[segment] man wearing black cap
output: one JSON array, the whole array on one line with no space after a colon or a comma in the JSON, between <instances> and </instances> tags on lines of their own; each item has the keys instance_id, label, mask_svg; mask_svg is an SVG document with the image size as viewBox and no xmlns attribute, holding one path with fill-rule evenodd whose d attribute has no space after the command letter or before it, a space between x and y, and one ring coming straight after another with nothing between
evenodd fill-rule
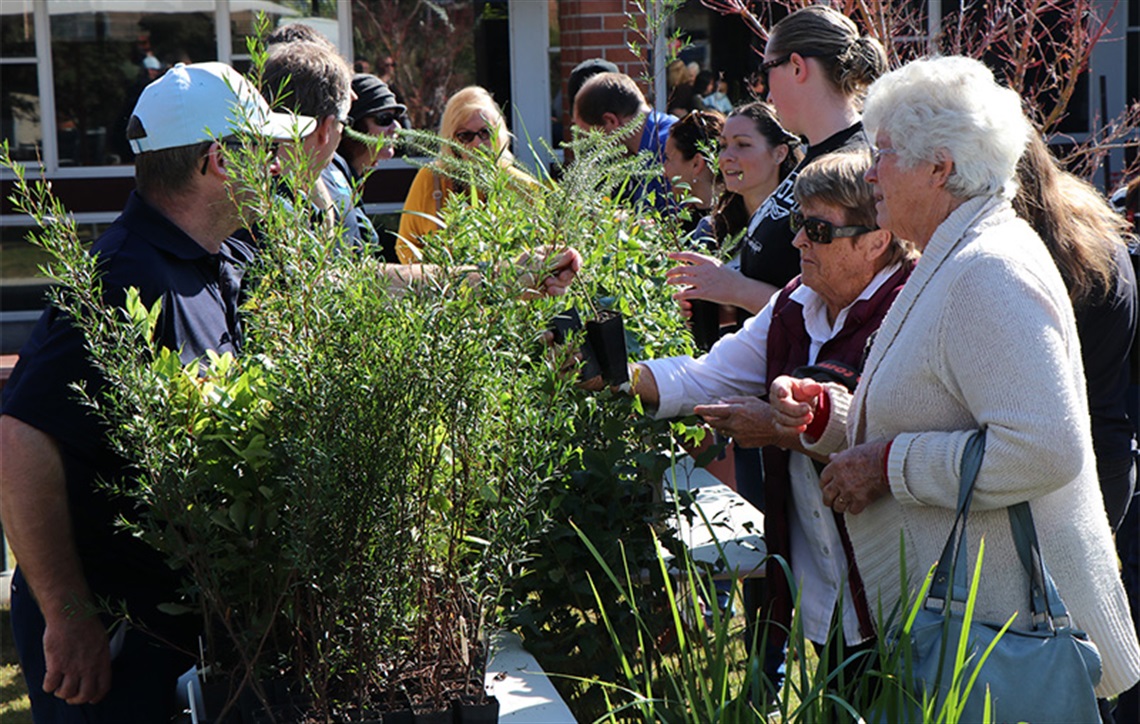
<instances>
[{"instance_id":1,"label":"man wearing black cap","mask_svg":"<svg viewBox=\"0 0 1140 724\"><path fill-rule=\"evenodd\" d=\"M582 61L570 73L567 83L569 109L573 110L575 97L585 82L595 75L607 72L614 73L621 72L616 64L602 58L593 58Z\"/></svg>"},{"instance_id":2,"label":"man wearing black cap","mask_svg":"<svg viewBox=\"0 0 1140 724\"><path fill-rule=\"evenodd\" d=\"M356 97L349 111L349 118L336 153L331 162L322 172L322 178L338 209L341 221L345 228L345 238L355 244L375 248L383 246L388 259L387 247L392 247L390 260L395 261L394 239L382 240L364 211L356 205L363 177L378 161L392 158L395 151L395 138L402 125L400 120L407 108L398 102L386 83L374 75L359 73L352 78L352 89Z\"/></svg>"}]
</instances>

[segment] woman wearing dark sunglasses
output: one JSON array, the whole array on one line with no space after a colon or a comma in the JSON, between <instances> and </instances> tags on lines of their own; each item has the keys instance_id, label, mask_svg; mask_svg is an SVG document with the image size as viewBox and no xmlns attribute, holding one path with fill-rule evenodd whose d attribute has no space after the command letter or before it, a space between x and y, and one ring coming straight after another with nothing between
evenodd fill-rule
<instances>
[{"instance_id":1,"label":"woman wearing dark sunglasses","mask_svg":"<svg viewBox=\"0 0 1140 724\"><path fill-rule=\"evenodd\" d=\"M817 369L847 367L853 379L861 365L863 350L910 274L916 255L911 245L890 232L876 228L874 191L862 177L870 166L869 153L833 153L802 170L793 191L803 215L793 241L803 258L803 273L787 285L736 334L720 339L703 358L677 357L637 363L631 373L634 391L659 419L694 413L743 445L762 447L767 504L765 534L769 552L783 556L795 576L801 599L799 616L806 638L821 645L827 642L833 611L842 599L840 616L848 655L858 647L870 647L874 626L856 572L844 551L849 550L842 525L821 500L818 469L804 453L797 435L776 434L769 405L757 397L766 393L768 381L807 365L822 363ZM773 655L779 655L783 632L789 629L794 598L780 564L770 564L768 617L776 624L767 631ZM765 667L774 692L780 685L771 659ZM832 666L844 659L823 659Z\"/></svg>"},{"instance_id":2,"label":"woman wearing dark sunglasses","mask_svg":"<svg viewBox=\"0 0 1140 724\"><path fill-rule=\"evenodd\" d=\"M441 226L435 221L452 191L461 190L461 183L443 173L447 161L481 154L493 157L499 166L523 183L538 183L533 178L513 165L514 158L509 148L511 137L501 110L488 91L478 86L469 86L455 93L446 104L441 121L440 136L448 142L441 144L441 160L419 170L408 193L398 231L397 252L400 261L407 264L419 262L425 238Z\"/></svg>"}]
</instances>

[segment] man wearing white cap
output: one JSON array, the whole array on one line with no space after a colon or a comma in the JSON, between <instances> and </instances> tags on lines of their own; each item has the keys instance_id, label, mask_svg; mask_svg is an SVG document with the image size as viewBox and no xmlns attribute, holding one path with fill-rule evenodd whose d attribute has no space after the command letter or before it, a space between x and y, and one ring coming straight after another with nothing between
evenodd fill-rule
<instances>
[{"instance_id":1,"label":"man wearing white cap","mask_svg":"<svg viewBox=\"0 0 1140 724\"><path fill-rule=\"evenodd\" d=\"M160 605L176 601L181 580L154 551L116 528L115 519L132 511L97 481L121 481L130 474L123 460L113 455L96 415L79 403L70 385L81 383L96 396L103 382L87 357L82 334L58 310L50 306L39 320L4 391L0 431L0 494L4 529L20 564L12 582L12 617L16 645L29 690L35 722L166 722L176 711L175 681L192 663L199 623L190 616L172 616L159 611ZM176 66L142 91L126 131L136 155L136 188L122 214L95 243L107 305L122 305L127 287L137 287L148 306L161 299L161 316L156 333L161 345L179 350L184 364L203 357L207 351L237 352L242 344L237 309L241 279L253 249L229 236L241 225L227 187L229 167L220 145L244 134L282 140L311 132L313 119L272 113L258 92L231 68L218 62ZM123 605L140 628L125 625L99 613Z\"/></svg>"}]
</instances>

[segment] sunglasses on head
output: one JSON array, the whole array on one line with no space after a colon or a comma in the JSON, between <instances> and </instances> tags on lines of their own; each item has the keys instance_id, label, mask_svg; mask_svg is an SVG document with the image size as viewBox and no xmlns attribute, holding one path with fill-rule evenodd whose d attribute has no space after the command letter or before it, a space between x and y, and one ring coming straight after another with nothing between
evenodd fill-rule
<instances>
[{"instance_id":1,"label":"sunglasses on head","mask_svg":"<svg viewBox=\"0 0 1140 724\"><path fill-rule=\"evenodd\" d=\"M483 141L489 140L491 136L491 132L489 128L485 127L477 131L463 130L456 132L456 140L463 144L470 144L477 138Z\"/></svg>"},{"instance_id":2,"label":"sunglasses on head","mask_svg":"<svg viewBox=\"0 0 1140 724\"><path fill-rule=\"evenodd\" d=\"M829 244L837 238L852 237L875 230L865 226L856 225L846 226L836 226L826 220L815 218L806 217L800 212L794 212L789 219L792 232L797 233L802 229L808 240L817 244Z\"/></svg>"}]
</instances>

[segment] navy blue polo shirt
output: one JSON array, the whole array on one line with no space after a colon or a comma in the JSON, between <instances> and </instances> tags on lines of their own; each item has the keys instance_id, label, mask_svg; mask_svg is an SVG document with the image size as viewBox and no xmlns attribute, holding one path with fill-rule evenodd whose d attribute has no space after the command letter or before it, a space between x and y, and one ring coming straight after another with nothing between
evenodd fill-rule
<instances>
[{"instance_id":1,"label":"navy blue polo shirt","mask_svg":"<svg viewBox=\"0 0 1140 724\"><path fill-rule=\"evenodd\" d=\"M95 481L121 479L125 473L124 461L108 449L104 428L90 410L79 403L69 385L78 381L97 393L105 384L87 358L83 336L61 312L48 306L21 352L19 361L3 391L2 413L17 418L54 438L63 459L74 539L89 584L95 597L126 601L133 614L172 637L185 641L199 622L170 619L154 610L156 604L172 601L180 580L153 550L115 529L114 522L119 515L132 515L125 500L113 497ZM254 253L248 244L235 239L226 239L219 254L208 252L134 192L122 214L96 242L90 252L98 257L106 304L122 305L127 287L136 287L148 307L161 298L162 310L156 334L164 347L178 350L184 364L202 357L207 350L236 353L240 350L239 299L243 274Z\"/></svg>"}]
</instances>

